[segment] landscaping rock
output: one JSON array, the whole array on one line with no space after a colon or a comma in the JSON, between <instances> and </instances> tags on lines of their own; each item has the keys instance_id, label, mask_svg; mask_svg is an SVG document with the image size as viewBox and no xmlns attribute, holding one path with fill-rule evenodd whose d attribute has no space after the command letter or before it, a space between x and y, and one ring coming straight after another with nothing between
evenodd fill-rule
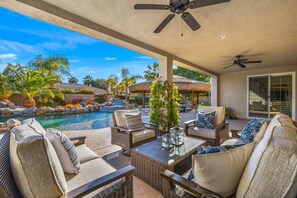
<instances>
[{"instance_id":1,"label":"landscaping rock","mask_svg":"<svg viewBox=\"0 0 297 198\"><path fill-rule=\"evenodd\" d=\"M0 103L0 108L3 108L8 107L8 104L2 101Z\"/></svg>"},{"instance_id":2,"label":"landscaping rock","mask_svg":"<svg viewBox=\"0 0 297 198\"><path fill-rule=\"evenodd\" d=\"M21 115L25 113L23 112L27 109L23 108L17 108L12 110L14 115Z\"/></svg>"},{"instance_id":3,"label":"landscaping rock","mask_svg":"<svg viewBox=\"0 0 297 198\"><path fill-rule=\"evenodd\" d=\"M75 106L71 108L70 111L73 112L77 112L78 108L79 107Z\"/></svg>"},{"instance_id":4,"label":"landscaping rock","mask_svg":"<svg viewBox=\"0 0 297 198\"><path fill-rule=\"evenodd\" d=\"M13 110L12 110L8 108L3 108L2 111L2 115L13 115Z\"/></svg>"},{"instance_id":5,"label":"landscaping rock","mask_svg":"<svg viewBox=\"0 0 297 198\"><path fill-rule=\"evenodd\" d=\"M36 109L36 107L33 107L25 109L23 113L26 114L34 114Z\"/></svg>"},{"instance_id":6,"label":"landscaping rock","mask_svg":"<svg viewBox=\"0 0 297 198\"><path fill-rule=\"evenodd\" d=\"M39 114L44 114L48 112L48 108L44 107L40 108L39 108L35 110L35 113L41 115Z\"/></svg>"}]
</instances>

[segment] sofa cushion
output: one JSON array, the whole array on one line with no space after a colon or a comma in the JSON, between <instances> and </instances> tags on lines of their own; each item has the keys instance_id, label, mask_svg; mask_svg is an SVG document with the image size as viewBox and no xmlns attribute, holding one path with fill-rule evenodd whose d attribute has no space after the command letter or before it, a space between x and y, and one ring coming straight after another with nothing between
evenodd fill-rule
<instances>
[{"instance_id":1,"label":"sofa cushion","mask_svg":"<svg viewBox=\"0 0 297 198\"><path fill-rule=\"evenodd\" d=\"M133 144L147 139L155 137L155 132L154 130L146 129L142 131L133 132L132 135L132 142Z\"/></svg>"},{"instance_id":2,"label":"sofa cushion","mask_svg":"<svg viewBox=\"0 0 297 198\"><path fill-rule=\"evenodd\" d=\"M252 179L257 169L257 167L261 159L261 157L265 150L270 140L271 135L274 128L278 126L281 126L281 123L277 119L281 116L278 114L273 117L265 132L264 136L260 142L256 145L254 150L246 166L241 179L237 192L238 197L244 197L246 190L252 181Z\"/></svg>"},{"instance_id":3,"label":"sofa cushion","mask_svg":"<svg viewBox=\"0 0 297 198\"><path fill-rule=\"evenodd\" d=\"M97 158L81 164L81 169L80 173L76 175L72 174L65 174L69 190L70 191L75 189L87 183L106 175L116 171L114 168L101 158ZM117 183L117 182L121 182L121 180L117 180L117 181L111 183L101 188L100 188L91 194L87 195L91 197L92 197L92 194L97 194L105 190L109 187Z\"/></svg>"},{"instance_id":4,"label":"sofa cushion","mask_svg":"<svg viewBox=\"0 0 297 198\"><path fill-rule=\"evenodd\" d=\"M136 109L132 110L117 110L114 112L114 116L116 123L115 122L116 126L126 128L127 130L127 125L124 114L127 113L139 113L139 110Z\"/></svg>"},{"instance_id":5,"label":"sofa cushion","mask_svg":"<svg viewBox=\"0 0 297 198\"><path fill-rule=\"evenodd\" d=\"M10 132L9 131L4 134L4 135L0 141L0 197L21 197L21 195L14 180L13 174L11 169L9 151Z\"/></svg>"},{"instance_id":6,"label":"sofa cushion","mask_svg":"<svg viewBox=\"0 0 297 198\"><path fill-rule=\"evenodd\" d=\"M222 196L227 197L235 193L243 171L248 160L251 154L254 147L254 143L250 143L233 149L222 152L204 155L192 155L192 168L196 183L205 188L221 195Z\"/></svg>"},{"instance_id":7,"label":"sofa cushion","mask_svg":"<svg viewBox=\"0 0 297 198\"><path fill-rule=\"evenodd\" d=\"M255 136L253 140L253 141L257 142L261 141L264 136L266 130L268 126L268 124L266 120L262 125L260 129L259 130L259 131Z\"/></svg>"},{"instance_id":8,"label":"sofa cushion","mask_svg":"<svg viewBox=\"0 0 297 198\"><path fill-rule=\"evenodd\" d=\"M272 129L271 135L267 136L265 135L263 139L258 146L264 142L267 137L268 140L265 146L265 148L261 153L257 153L260 158L255 165L255 161L250 161L254 158L251 158L246 169L248 171L251 166L255 166L255 171L249 177L246 181L246 177L241 179L239 187L237 193L237 197L241 198L242 197L276 197L274 198L281 197L295 198L297 194L297 130L289 127L277 126Z\"/></svg>"},{"instance_id":9,"label":"sofa cushion","mask_svg":"<svg viewBox=\"0 0 297 198\"><path fill-rule=\"evenodd\" d=\"M140 131L145 130L143 122L142 123L141 113L126 113L124 114L127 126L127 128L132 130L135 131Z\"/></svg>"},{"instance_id":10,"label":"sofa cushion","mask_svg":"<svg viewBox=\"0 0 297 198\"><path fill-rule=\"evenodd\" d=\"M215 134L216 136L215 129L198 128L196 127L189 127L188 132L189 136L190 135L198 136L211 139L215 139Z\"/></svg>"},{"instance_id":11,"label":"sofa cushion","mask_svg":"<svg viewBox=\"0 0 297 198\"><path fill-rule=\"evenodd\" d=\"M250 120L244 128L243 128L241 136L241 140L245 143L249 143L253 141L255 136L256 136L263 124L264 124L265 120L253 119L251 120Z\"/></svg>"},{"instance_id":12,"label":"sofa cushion","mask_svg":"<svg viewBox=\"0 0 297 198\"><path fill-rule=\"evenodd\" d=\"M81 145L77 146L76 145L76 150L78 154L79 158L80 164L82 164L89 161L100 157L93 151L84 144Z\"/></svg>"},{"instance_id":13,"label":"sofa cushion","mask_svg":"<svg viewBox=\"0 0 297 198\"><path fill-rule=\"evenodd\" d=\"M224 122L225 118L225 109L224 107L210 106L199 106L198 108L198 112L211 112L216 111L215 120L215 126L216 126Z\"/></svg>"},{"instance_id":14,"label":"sofa cushion","mask_svg":"<svg viewBox=\"0 0 297 198\"><path fill-rule=\"evenodd\" d=\"M73 174L78 174L78 173L80 169L80 163L78 154L74 145L72 141L62 132L56 129L50 128L49 127L46 131L46 138L50 141L54 148L58 157L64 172L66 173Z\"/></svg>"},{"instance_id":15,"label":"sofa cushion","mask_svg":"<svg viewBox=\"0 0 297 198\"><path fill-rule=\"evenodd\" d=\"M32 126L32 122L28 122L28 124L23 124L15 128L11 129L10 148L10 158L13 174L18 187L24 197L61 197L67 190L67 186L64 174L61 165L54 149L48 139L45 138L43 134L44 128L43 130L36 127Z\"/></svg>"},{"instance_id":16,"label":"sofa cushion","mask_svg":"<svg viewBox=\"0 0 297 198\"><path fill-rule=\"evenodd\" d=\"M198 112L197 117L197 126L200 128L214 129L215 125L215 116L216 112L215 111L213 112L208 112L202 113L204 112Z\"/></svg>"}]
</instances>

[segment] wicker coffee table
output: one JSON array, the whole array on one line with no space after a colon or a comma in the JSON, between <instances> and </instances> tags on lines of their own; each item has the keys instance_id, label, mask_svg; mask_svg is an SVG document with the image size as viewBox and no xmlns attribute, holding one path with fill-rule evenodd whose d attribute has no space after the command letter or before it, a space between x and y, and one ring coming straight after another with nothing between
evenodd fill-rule
<instances>
[{"instance_id":1,"label":"wicker coffee table","mask_svg":"<svg viewBox=\"0 0 297 198\"><path fill-rule=\"evenodd\" d=\"M175 172L179 174L183 174L191 168L191 155L197 152L198 147L207 143L205 141L197 138L185 136L184 140L184 144L181 146L173 148L169 150L162 148L161 143L161 139L149 142L139 146L132 149L131 153L131 157L132 165L136 168L135 175L149 184L162 193L162 183L160 173L167 169Z\"/></svg>"}]
</instances>

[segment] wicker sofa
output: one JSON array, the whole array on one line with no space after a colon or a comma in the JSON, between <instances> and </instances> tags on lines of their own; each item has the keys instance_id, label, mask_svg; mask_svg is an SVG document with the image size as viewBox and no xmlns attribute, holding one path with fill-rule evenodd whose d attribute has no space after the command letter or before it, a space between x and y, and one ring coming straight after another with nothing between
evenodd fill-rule
<instances>
[{"instance_id":1,"label":"wicker sofa","mask_svg":"<svg viewBox=\"0 0 297 198\"><path fill-rule=\"evenodd\" d=\"M131 148L145 143L156 139L157 137L157 132L158 130L157 125L150 123L143 123L145 128L145 130L139 131L134 131L127 128L126 122L124 114L127 113L139 113L139 110L135 109L136 110L118 110L114 112L113 117L114 125L111 129L111 143L114 144L121 146L123 150L123 154L127 155L131 155Z\"/></svg>"},{"instance_id":2,"label":"wicker sofa","mask_svg":"<svg viewBox=\"0 0 297 198\"><path fill-rule=\"evenodd\" d=\"M64 173L58 158L56 152L51 143L45 136L40 126L33 125L27 125L33 129L28 132L23 130L18 134L11 131L6 132L0 142L1 153L0 172L0 197L56 197L122 197L129 198L133 197L133 181L134 167L129 166L116 170L85 145L85 136L71 137L70 140L73 141L80 161L80 170L78 174L68 174Z\"/></svg>"},{"instance_id":3,"label":"wicker sofa","mask_svg":"<svg viewBox=\"0 0 297 198\"><path fill-rule=\"evenodd\" d=\"M259 142L253 141L254 146L248 159L246 164L244 164L244 168L234 193L229 197L246 198L271 198L284 197L293 198L297 197L297 123L287 116L282 114L278 114L271 121L259 140ZM178 175L171 171L167 170L161 174L163 181L163 197L168 198L189 197L223 197L222 195L207 189L195 182L195 179L191 181L184 175L182 176ZM205 159L210 156L204 155ZM219 165L218 167L222 167L226 165ZM220 160L216 162L220 164Z\"/></svg>"},{"instance_id":4,"label":"wicker sofa","mask_svg":"<svg viewBox=\"0 0 297 198\"><path fill-rule=\"evenodd\" d=\"M193 136L206 140L208 145L213 146L217 146L219 145L227 139L228 139L229 135L229 123L225 123L225 108L223 107L209 106L211 107L205 106L199 106L198 108L198 112L211 112L215 111L216 112L215 117L215 128L213 129L199 128L197 126L197 120L191 120L184 123L185 127L185 134L189 136Z\"/></svg>"}]
</instances>

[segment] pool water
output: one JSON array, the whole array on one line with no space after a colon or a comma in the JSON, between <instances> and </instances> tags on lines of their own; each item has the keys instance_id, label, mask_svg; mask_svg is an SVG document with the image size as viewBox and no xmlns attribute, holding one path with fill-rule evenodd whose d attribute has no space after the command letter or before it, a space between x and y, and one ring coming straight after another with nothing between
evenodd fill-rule
<instances>
[{"instance_id":1,"label":"pool water","mask_svg":"<svg viewBox=\"0 0 297 198\"><path fill-rule=\"evenodd\" d=\"M108 127L113 126L112 113L106 112L91 112L93 113L73 114L65 114L43 115L32 115L8 117L0 117L0 122L6 122L8 119L13 118L17 119L21 121L25 119L32 118L32 117L39 121L41 125L45 128L56 128L62 130L79 130L96 129Z\"/></svg>"}]
</instances>

